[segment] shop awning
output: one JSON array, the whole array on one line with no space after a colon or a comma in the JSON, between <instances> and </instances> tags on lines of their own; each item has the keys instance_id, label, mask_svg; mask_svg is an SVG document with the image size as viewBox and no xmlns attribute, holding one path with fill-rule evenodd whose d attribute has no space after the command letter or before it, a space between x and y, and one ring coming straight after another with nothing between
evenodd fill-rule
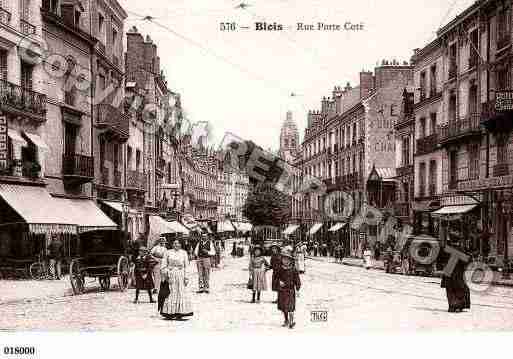
<instances>
[{"instance_id":1,"label":"shop awning","mask_svg":"<svg viewBox=\"0 0 513 359\"><path fill-rule=\"evenodd\" d=\"M335 232L339 230L345 226L347 224L345 223L339 223L341 222L337 223L331 227L328 231L331 232Z\"/></svg>"},{"instance_id":2,"label":"shop awning","mask_svg":"<svg viewBox=\"0 0 513 359\"><path fill-rule=\"evenodd\" d=\"M80 199L54 198L54 200L58 202L60 206L78 227L79 233L98 230L118 230L118 225L109 218L92 200Z\"/></svg>"},{"instance_id":3,"label":"shop awning","mask_svg":"<svg viewBox=\"0 0 513 359\"><path fill-rule=\"evenodd\" d=\"M172 221L167 223L170 229L174 231L174 233L181 233L189 236L190 232L184 225L177 221Z\"/></svg>"},{"instance_id":4,"label":"shop awning","mask_svg":"<svg viewBox=\"0 0 513 359\"><path fill-rule=\"evenodd\" d=\"M433 212L432 214L437 215L445 215L462 214L466 213L477 207L476 203L471 205L461 205L447 206L443 207L438 210Z\"/></svg>"},{"instance_id":5,"label":"shop awning","mask_svg":"<svg viewBox=\"0 0 513 359\"><path fill-rule=\"evenodd\" d=\"M8 133L8 137L14 142L18 144L23 147L25 147L27 146L27 142L26 141L17 131L13 131L9 130Z\"/></svg>"},{"instance_id":6,"label":"shop awning","mask_svg":"<svg viewBox=\"0 0 513 359\"><path fill-rule=\"evenodd\" d=\"M220 223L219 221L217 231L220 232L226 232L235 231L235 229L231 223L227 220L221 222Z\"/></svg>"},{"instance_id":7,"label":"shop awning","mask_svg":"<svg viewBox=\"0 0 513 359\"><path fill-rule=\"evenodd\" d=\"M123 203L119 202L115 202L111 201L101 200L101 204L102 203L115 210L121 213L123 212Z\"/></svg>"},{"instance_id":8,"label":"shop awning","mask_svg":"<svg viewBox=\"0 0 513 359\"><path fill-rule=\"evenodd\" d=\"M47 144L45 142L39 135L27 132L24 132L24 134L28 137L31 142L39 148L43 150L48 150L49 148Z\"/></svg>"},{"instance_id":9,"label":"shop awning","mask_svg":"<svg viewBox=\"0 0 513 359\"><path fill-rule=\"evenodd\" d=\"M71 233L73 234L77 232L77 227L73 217L69 216L67 208L60 206L58 200L50 195L50 194L44 187L28 186L9 184L0 184L0 195L5 201L29 226L29 230L33 233L39 234L56 233Z\"/></svg>"},{"instance_id":10,"label":"shop awning","mask_svg":"<svg viewBox=\"0 0 513 359\"><path fill-rule=\"evenodd\" d=\"M315 223L311 228L308 233L308 234L312 235L316 233L322 226L322 223Z\"/></svg>"},{"instance_id":11,"label":"shop awning","mask_svg":"<svg viewBox=\"0 0 513 359\"><path fill-rule=\"evenodd\" d=\"M289 225L283 232L283 234L288 235L290 235L296 231L299 227L299 225Z\"/></svg>"}]
</instances>

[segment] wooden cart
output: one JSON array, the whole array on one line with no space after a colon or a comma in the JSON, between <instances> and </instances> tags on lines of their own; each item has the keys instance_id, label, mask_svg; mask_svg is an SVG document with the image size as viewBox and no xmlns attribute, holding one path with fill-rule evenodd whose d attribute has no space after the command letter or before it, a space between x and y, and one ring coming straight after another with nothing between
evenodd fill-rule
<instances>
[{"instance_id":1,"label":"wooden cart","mask_svg":"<svg viewBox=\"0 0 513 359\"><path fill-rule=\"evenodd\" d=\"M69 269L71 286L75 295L83 293L85 290L86 277L97 279L102 290L108 290L111 285L111 277L117 278L118 287L121 291L125 291L128 286L130 268L127 253L127 238L125 233L120 231L100 230L99 231L87 232L80 235L79 248L79 256L71 261Z\"/></svg>"}]
</instances>

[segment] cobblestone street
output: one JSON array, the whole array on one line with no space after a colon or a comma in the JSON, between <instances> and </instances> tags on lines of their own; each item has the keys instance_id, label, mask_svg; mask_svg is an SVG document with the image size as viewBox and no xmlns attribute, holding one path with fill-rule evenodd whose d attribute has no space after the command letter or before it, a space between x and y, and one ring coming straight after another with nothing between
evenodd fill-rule
<instances>
[{"instance_id":1,"label":"cobblestone street","mask_svg":"<svg viewBox=\"0 0 513 359\"><path fill-rule=\"evenodd\" d=\"M472 293L472 308L470 312L455 314L446 313L445 292L441 289L437 278L412 277L397 275L388 275L381 271L367 271L361 268L337 264L330 261L307 260L307 273L302 278L303 284L297 310L297 330L334 331L401 330L513 330L513 293L511 288L496 287L484 294ZM272 303L274 292L265 292L261 304L249 304L250 293L246 288L247 274L247 258L238 259L226 258L222 269L212 271L211 294L192 294L194 305L194 317L187 321L176 322L163 320L143 294L141 304L136 305L132 303L134 291L119 292L115 289L107 292L100 292L90 283L91 291L79 296L71 296L66 288L68 281L50 284L61 287L50 295L42 290L38 299L37 286L29 299L1 300L0 330L78 330L82 331L157 330L161 331L212 330L281 330L281 315ZM328 322L311 322L310 310L328 310ZM195 292L197 276L193 273L191 291ZM0 285L0 291L8 293L5 287L9 282L2 281Z\"/></svg>"}]
</instances>

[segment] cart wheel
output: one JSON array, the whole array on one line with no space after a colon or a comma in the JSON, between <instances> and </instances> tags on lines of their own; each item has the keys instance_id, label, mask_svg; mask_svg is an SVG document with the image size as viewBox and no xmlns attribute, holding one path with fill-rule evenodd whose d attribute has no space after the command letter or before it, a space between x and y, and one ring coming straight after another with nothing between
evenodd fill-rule
<instances>
[{"instance_id":1,"label":"cart wheel","mask_svg":"<svg viewBox=\"0 0 513 359\"><path fill-rule=\"evenodd\" d=\"M37 280L42 280L44 277L45 273L45 269L42 263L40 262L34 262L36 263L32 263L29 268L29 272L32 279Z\"/></svg>"},{"instance_id":2,"label":"cart wheel","mask_svg":"<svg viewBox=\"0 0 513 359\"><path fill-rule=\"evenodd\" d=\"M129 263L127 258L123 256L121 256L118 261L117 268L118 284L121 291L125 291L128 286L129 278L129 271L130 273Z\"/></svg>"},{"instance_id":3,"label":"cart wheel","mask_svg":"<svg viewBox=\"0 0 513 359\"><path fill-rule=\"evenodd\" d=\"M75 295L82 294L84 291L84 278L80 270L79 263L78 259L73 259L70 264L69 271L70 280L74 296Z\"/></svg>"}]
</instances>

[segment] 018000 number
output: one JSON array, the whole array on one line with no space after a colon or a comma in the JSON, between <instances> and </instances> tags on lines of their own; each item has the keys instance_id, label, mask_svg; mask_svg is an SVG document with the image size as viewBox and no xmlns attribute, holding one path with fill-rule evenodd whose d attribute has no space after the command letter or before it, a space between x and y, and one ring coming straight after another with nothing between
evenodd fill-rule
<instances>
[{"instance_id":1,"label":"018000 number","mask_svg":"<svg viewBox=\"0 0 513 359\"><path fill-rule=\"evenodd\" d=\"M3 350L4 355L34 355L35 353L35 347L31 347L31 346L24 347L20 346L21 347L4 347Z\"/></svg>"}]
</instances>

